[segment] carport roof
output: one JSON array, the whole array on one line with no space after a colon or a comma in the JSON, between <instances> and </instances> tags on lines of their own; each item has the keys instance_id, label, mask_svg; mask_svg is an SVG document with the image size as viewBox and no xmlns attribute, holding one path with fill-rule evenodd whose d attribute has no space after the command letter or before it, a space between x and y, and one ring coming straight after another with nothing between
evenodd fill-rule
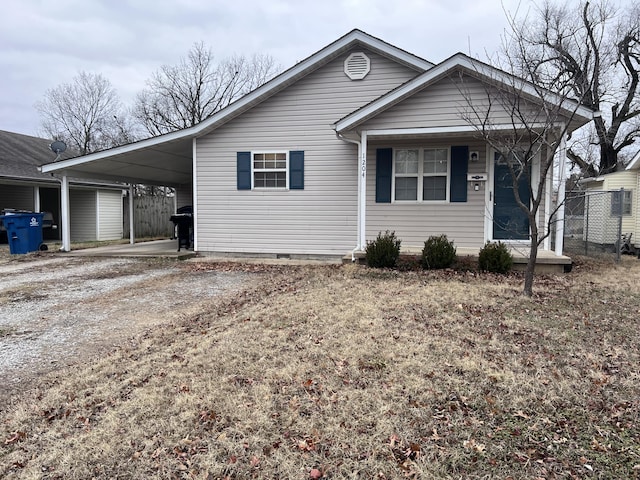
<instances>
[{"instance_id":1,"label":"carport roof","mask_svg":"<svg viewBox=\"0 0 640 480\"><path fill-rule=\"evenodd\" d=\"M42 172L57 172L84 178L99 178L112 181L170 186L191 183L192 179L192 155L194 134L189 134L190 129L151 138L107 150L48 164L42 166Z\"/></svg>"}]
</instances>

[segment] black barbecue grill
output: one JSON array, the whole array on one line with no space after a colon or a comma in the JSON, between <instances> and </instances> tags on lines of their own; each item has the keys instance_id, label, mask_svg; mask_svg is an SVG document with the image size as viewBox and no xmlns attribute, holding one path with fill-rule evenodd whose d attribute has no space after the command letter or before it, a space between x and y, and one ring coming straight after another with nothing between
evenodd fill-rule
<instances>
[{"instance_id":1,"label":"black barbecue grill","mask_svg":"<svg viewBox=\"0 0 640 480\"><path fill-rule=\"evenodd\" d=\"M193 208L190 206L186 206L178 209L176 213L170 217L170 221L174 223L174 227L177 229L178 247L179 252L183 246L186 249L191 248L192 242L193 218Z\"/></svg>"}]
</instances>

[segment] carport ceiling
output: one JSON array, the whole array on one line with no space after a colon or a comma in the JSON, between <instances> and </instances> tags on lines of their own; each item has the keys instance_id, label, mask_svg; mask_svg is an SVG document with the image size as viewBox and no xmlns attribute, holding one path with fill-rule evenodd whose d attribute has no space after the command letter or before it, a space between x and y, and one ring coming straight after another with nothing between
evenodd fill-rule
<instances>
[{"instance_id":1,"label":"carport ceiling","mask_svg":"<svg viewBox=\"0 0 640 480\"><path fill-rule=\"evenodd\" d=\"M182 137L171 141L157 142L152 139L108 150L45 165L42 168L43 172L68 175L68 177L98 179L120 182L154 185L173 186L192 183L192 161L193 141L192 137Z\"/></svg>"}]
</instances>

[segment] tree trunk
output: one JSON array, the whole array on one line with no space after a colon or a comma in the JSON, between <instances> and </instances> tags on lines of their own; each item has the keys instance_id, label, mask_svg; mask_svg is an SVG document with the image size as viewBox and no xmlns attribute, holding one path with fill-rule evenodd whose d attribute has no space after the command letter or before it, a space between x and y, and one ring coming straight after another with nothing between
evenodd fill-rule
<instances>
[{"instance_id":1,"label":"tree trunk","mask_svg":"<svg viewBox=\"0 0 640 480\"><path fill-rule=\"evenodd\" d=\"M610 173L616 171L617 165L617 153L614 147L611 143L606 143L604 142L600 144L600 169L599 174L605 174Z\"/></svg>"},{"instance_id":2,"label":"tree trunk","mask_svg":"<svg viewBox=\"0 0 640 480\"><path fill-rule=\"evenodd\" d=\"M533 293L532 289L533 289L534 278L536 261L537 261L538 245L538 233L533 231L537 229L534 226L531 233L531 243L529 257L525 272L525 276L523 294L528 297L532 297Z\"/></svg>"}]
</instances>

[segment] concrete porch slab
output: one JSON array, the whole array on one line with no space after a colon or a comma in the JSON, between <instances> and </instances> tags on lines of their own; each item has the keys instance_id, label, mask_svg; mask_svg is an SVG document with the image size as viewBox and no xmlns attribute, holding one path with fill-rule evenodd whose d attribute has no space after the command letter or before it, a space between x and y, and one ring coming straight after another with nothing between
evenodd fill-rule
<instances>
[{"instance_id":1,"label":"concrete porch slab","mask_svg":"<svg viewBox=\"0 0 640 480\"><path fill-rule=\"evenodd\" d=\"M543 250L538 250L535 273L552 274L566 273L571 271L572 261L570 257L562 255L558 257L553 251ZM512 248L511 252L513 256L513 269L520 271L525 270L528 260L528 251L524 248L520 249ZM480 248L473 248L457 247L456 252L459 257L466 257L477 262ZM403 248L401 251L401 256L421 256L422 249L410 248ZM355 258L358 263L364 263L365 259L365 252L355 252ZM343 257L343 263L352 263L352 254L349 253Z\"/></svg>"}]
</instances>

